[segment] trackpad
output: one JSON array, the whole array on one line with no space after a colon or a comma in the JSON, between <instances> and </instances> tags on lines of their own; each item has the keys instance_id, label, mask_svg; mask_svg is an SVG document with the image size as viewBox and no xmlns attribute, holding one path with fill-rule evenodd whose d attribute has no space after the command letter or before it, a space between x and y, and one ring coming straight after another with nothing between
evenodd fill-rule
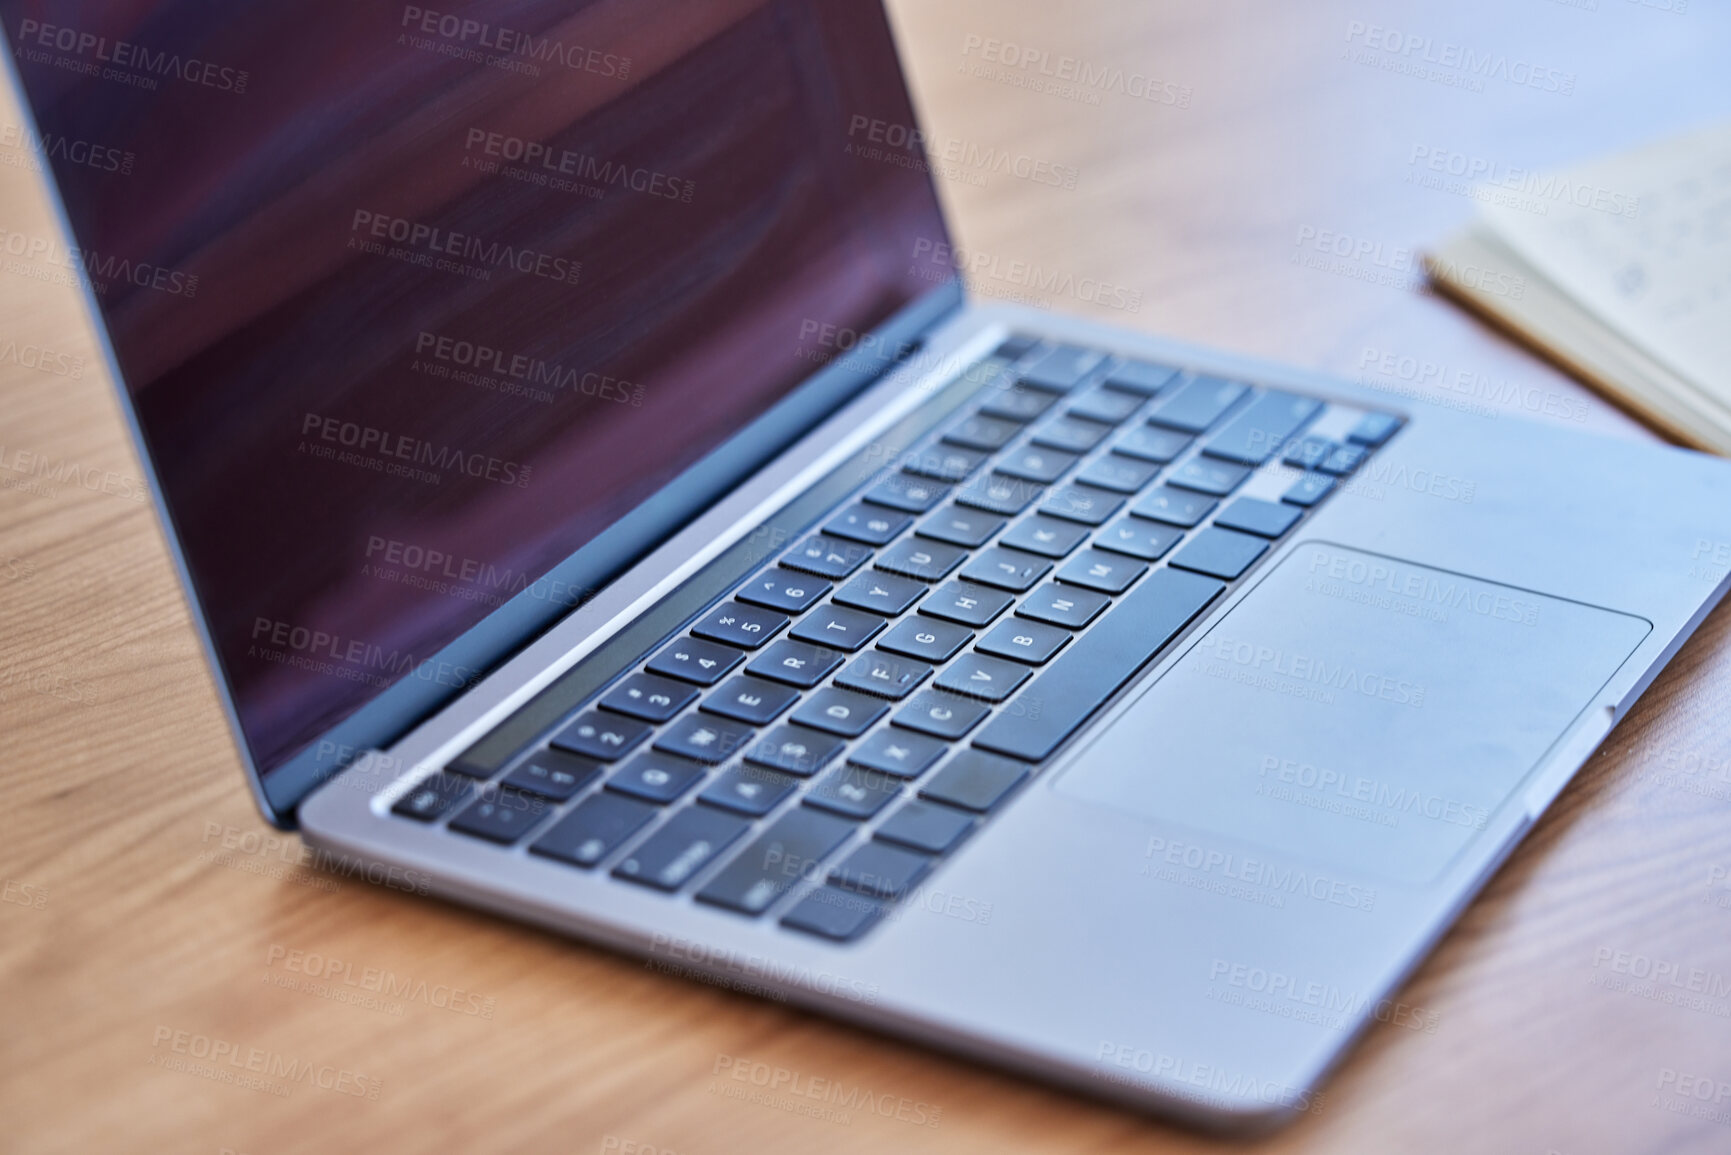
<instances>
[{"instance_id":1,"label":"trackpad","mask_svg":"<svg viewBox=\"0 0 1731 1155\"><path fill-rule=\"evenodd\" d=\"M1385 880L1418 883L1433 879L1472 837L1649 632L1645 619L1326 543L1304 543L1285 559L1082 752L1056 788L1090 801L1224 835Z\"/></svg>"}]
</instances>

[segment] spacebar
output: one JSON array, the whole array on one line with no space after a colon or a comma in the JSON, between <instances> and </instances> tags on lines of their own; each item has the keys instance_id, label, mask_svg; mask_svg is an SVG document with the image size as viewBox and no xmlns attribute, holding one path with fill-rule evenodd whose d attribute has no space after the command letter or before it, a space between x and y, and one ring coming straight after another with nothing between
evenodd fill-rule
<instances>
[{"instance_id":1,"label":"spacebar","mask_svg":"<svg viewBox=\"0 0 1731 1155\"><path fill-rule=\"evenodd\" d=\"M973 741L975 746L1031 762L1043 760L1225 588L1222 582L1183 571L1164 569L1156 571L1067 649L1015 698L1015 703L1002 708Z\"/></svg>"}]
</instances>

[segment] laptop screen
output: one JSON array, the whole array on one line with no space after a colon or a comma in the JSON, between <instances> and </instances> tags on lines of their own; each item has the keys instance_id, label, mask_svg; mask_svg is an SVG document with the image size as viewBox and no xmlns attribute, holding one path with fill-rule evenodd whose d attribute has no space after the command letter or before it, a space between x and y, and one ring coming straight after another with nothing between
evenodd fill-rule
<instances>
[{"instance_id":1,"label":"laptop screen","mask_svg":"<svg viewBox=\"0 0 1731 1155\"><path fill-rule=\"evenodd\" d=\"M55 176L75 239L50 257L93 290L255 767L269 773L395 686L425 713L509 652L502 644L449 647L499 607L516 607L518 627L550 623L798 435L783 416L846 334L904 317L935 285L913 272L915 244L944 237L939 208L917 150L904 160L850 145L914 120L880 0L429 0L130 0L100 3L0 0L7 38L37 121L28 143ZM802 412L805 428L847 397L833 388Z\"/></svg>"}]
</instances>

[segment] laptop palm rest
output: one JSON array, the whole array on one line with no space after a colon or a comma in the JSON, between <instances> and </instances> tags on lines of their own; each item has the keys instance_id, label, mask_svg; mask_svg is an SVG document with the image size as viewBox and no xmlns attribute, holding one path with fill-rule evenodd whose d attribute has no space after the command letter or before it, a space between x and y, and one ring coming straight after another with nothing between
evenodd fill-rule
<instances>
[{"instance_id":1,"label":"laptop palm rest","mask_svg":"<svg viewBox=\"0 0 1731 1155\"><path fill-rule=\"evenodd\" d=\"M1328 543L1306 542L1292 552L1080 753L1055 788L1083 800L1261 845L1287 855L1394 882L1422 883L1435 878L1538 762L1652 628L1645 619Z\"/></svg>"}]
</instances>

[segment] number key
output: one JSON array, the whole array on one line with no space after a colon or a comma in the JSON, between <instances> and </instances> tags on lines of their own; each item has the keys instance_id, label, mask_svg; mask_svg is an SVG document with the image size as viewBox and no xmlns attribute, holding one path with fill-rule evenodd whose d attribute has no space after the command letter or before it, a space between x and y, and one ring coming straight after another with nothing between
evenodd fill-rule
<instances>
[{"instance_id":1,"label":"number key","mask_svg":"<svg viewBox=\"0 0 1731 1155\"><path fill-rule=\"evenodd\" d=\"M803 612L831 590L830 584L814 577L778 567L761 573L739 589L735 596L743 602L789 613Z\"/></svg>"},{"instance_id":2,"label":"number key","mask_svg":"<svg viewBox=\"0 0 1731 1155\"><path fill-rule=\"evenodd\" d=\"M647 738L651 728L639 722L590 710L581 715L551 740L553 746L602 761L614 761Z\"/></svg>"},{"instance_id":3,"label":"number key","mask_svg":"<svg viewBox=\"0 0 1731 1155\"><path fill-rule=\"evenodd\" d=\"M685 684L647 674L634 674L619 684L599 701L601 708L652 722L667 721L697 697L697 691Z\"/></svg>"},{"instance_id":4,"label":"number key","mask_svg":"<svg viewBox=\"0 0 1731 1155\"><path fill-rule=\"evenodd\" d=\"M789 619L781 614L759 609L729 601L711 612L691 630L697 636L749 649L757 649L788 624Z\"/></svg>"}]
</instances>

